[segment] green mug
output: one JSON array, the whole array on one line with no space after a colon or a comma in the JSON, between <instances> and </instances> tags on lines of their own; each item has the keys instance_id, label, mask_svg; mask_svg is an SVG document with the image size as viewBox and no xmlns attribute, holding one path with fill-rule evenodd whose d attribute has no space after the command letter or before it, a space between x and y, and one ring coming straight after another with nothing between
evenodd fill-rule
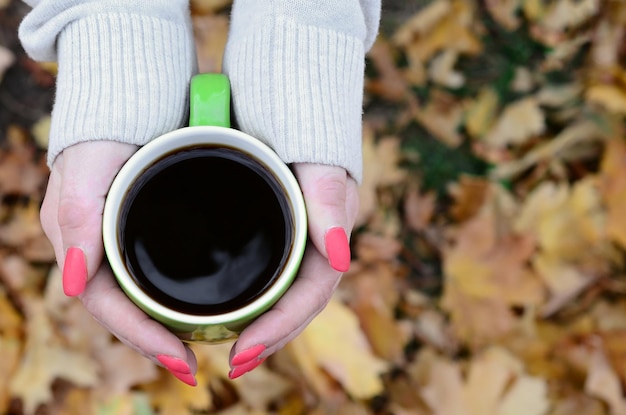
<instances>
[{"instance_id":1,"label":"green mug","mask_svg":"<svg viewBox=\"0 0 626 415\"><path fill-rule=\"evenodd\" d=\"M221 74L200 74L192 78L190 86L190 125L156 138L138 150L122 167L110 187L103 212L103 237L106 256L121 288L138 307L186 342L215 343L235 339L244 328L275 304L291 285L299 269L307 241L307 221L304 200L297 181L288 166L264 143L230 126L230 86L227 77Z\"/></svg>"}]
</instances>

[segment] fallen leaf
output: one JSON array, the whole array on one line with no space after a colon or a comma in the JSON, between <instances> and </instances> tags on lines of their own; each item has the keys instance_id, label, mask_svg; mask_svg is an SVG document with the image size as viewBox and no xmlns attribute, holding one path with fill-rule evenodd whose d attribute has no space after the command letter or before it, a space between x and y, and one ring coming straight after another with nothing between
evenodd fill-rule
<instances>
[{"instance_id":1,"label":"fallen leaf","mask_svg":"<svg viewBox=\"0 0 626 415\"><path fill-rule=\"evenodd\" d=\"M487 0L486 3L487 9L494 19L502 26L506 29L512 31L517 29L521 22L518 14L522 1L523 0Z\"/></svg>"},{"instance_id":2,"label":"fallen leaf","mask_svg":"<svg viewBox=\"0 0 626 415\"><path fill-rule=\"evenodd\" d=\"M585 96L588 102L600 105L612 112L619 114L626 115L626 91L614 85L595 85L587 89Z\"/></svg>"},{"instance_id":3,"label":"fallen leaf","mask_svg":"<svg viewBox=\"0 0 626 415\"><path fill-rule=\"evenodd\" d=\"M377 192L380 187L392 185L402 182L407 175L406 171L399 167L399 163L401 155L400 150L400 140L396 137L383 137L377 140L374 131L365 124L363 131L363 164L369 167L364 169L362 181L359 192L360 207L355 226L363 225L374 213L378 206Z\"/></svg>"},{"instance_id":4,"label":"fallen leaf","mask_svg":"<svg viewBox=\"0 0 626 415\"><path fill-rule=\"evenodd\" d=\"M29 312L26 324L26 339L23 357L19 368L9 384L11 393L22 400L25 414L32 415L39 406L48 402L52 399L52 383L57 379L63 379L81 387L94 387L98 381L97 366L91 357L80 350L73 350L66 347L55 332L49 317L46 313L42 302L33 298L29 303Z\"/></svg>"},{"instance_id":5,"label":"fallen leaf","mask_svg":"<svg viewBox=\"0 0 626 415\"><path fill-rule=\"evenodd\" d=\"M436 83L443 86L454 89L462 87L465 82L465 78L462 73L454 70L454 66L456 65L459 55L457 51L451 49L447 49L431 60L428 71L430 79Z\"/></svg>"},{"instance_id":6,"label":"fallen leaf","mask_svg":"<svg viewBox=\"0 0 626 415\"><path fill-rule=\"evenodd\" d=\"M545 16L540 22L543 26L552 31L563 31L575 28L581 25L593 17L599 12L601 5L600 0L557 0L552 5Z\"/></svg>"},{"instance_id":7,"label":"fallen leaf","mask_svg":"<svg viewBox=\"0 0 626 415\"><path fill-rule=\"evenodd\" d=\"M512 387L508 391L495 412L496 415L543 415L547 413L550 408L550 404L548 400L548 386L545 380L529 376L522 376L516 380Z\"/></svg>"},{"instance_id":8,"label":"fallen leaf","mask_svg":"<svg viewBox=\"0 0 626 415\"><path fill-rule=\"evenodd\" d=\"M626 145L621 138L616 138L608 141L602 159L600 181L600 188L603 201L606 205L607 212L606 227L608 237L626 249L626 211L624 208L626 201Z\"/></svg>"},{"instance_id":9,"label":"fallen leaf","mask_svg":"<svg viewBox=\"0 0 626 415\"><path fill-rule=\"evenodd\" d=\"M495 90L490 87L484 87L478 94L474 100L467 104L465 119L465 127L470 136L476 139L480 139L491 129L495 122L496 118L496 113L499 103L499 98Z\"/></svg>"},{"instance_id":10,"label":"fallen leaf","mask_svg":"<svg viewBox=\"0 0 626 415\"><path fill-rule=\"evenodd\" d=\"M426 107L416 106L412 112L413 115L418 122L435 137L450 147L456 147L460 145L463 140L458 130L463 121L464 113L464 109L462 103L449 94L439 90L433 90Z\"/></svg>"},{"instance_id":11,"label":"fallen leaf","mask_svg":"<svg viewBox=\"0 0 626 415\"><path fill-rule=\"evenodd\" d=\"M618 378L603 352L601 347L597 346L592 353L589 371L585 384L585 391L589 394L607 403L610 407L611 415L626 415L626 401L622 393L622 388Z\"/></svg>"},{"instance_id":12,"label":"fallen leaf","mask_svg":"<svg viewBox=\"0 0 626 415\"><path fill-rule=\"evenodd\" d=\"M306 361L313 362L322 368L341 384L349 395L357 399L365 399L373 397L383 392L383 384L380 376L387 368L387 363L373 354L371 348L359 326L359 321L350 309L337 300L331 300L326 308L320 313L294 342L302 346L298 350L296 358L301 364ZM307 354L301 355L302 351Z\"/></svg>"},{"instance_id":13,"label":"fallen leaf","mask_svg":"<svg viewBox=\"0 0 626 415\"><path fill-rule=\"evenodd\" d=\"M408 228L414 231L419 232L425 230L434 216L436 207L437 198L435 193L431 191L422 194L416 187L413 187L408 190L404 200L404 220Z\"/></svg>"},{"instance_id":14,"label":"fallen leaf","mask_svg":"<svg viewBox=\"0 0 626 415\"><path fill-rule=\"evenodd\" d=\"M466 406L463 397L463 383L461 371L459 365L442 359L437 359L432 364L429 382L421 389L420 394L432 411L433 415L472 415Z\"/></svg>"},{"instance_id":15,"label":"fallen leaf","mask_svg":"<svg viewBox=\"0 0 626 415\"><path fill-rule=\"evenodd\" d=\"M193 16L193 22L197 61L199 73L217 73L221 72L222 68L223 55L227 40L229 25L229 20L227 16L206 14L208 15ZM230 3L230 1L221 1L221 3Z\"/></svg>"},{"instance_id":16,"label":"fallen leaf","mask_svg":"<svg viewBox=\"0 0 626 415\"><path fill-rule=\"evenodd\" d=\"M0 44L0 82L3 78L5 71L15 62L15 57L13 53L8 49ZM6 6L0 3L0 9Z\"/></svg>"},{"instance_id":17,"label":"fallen leaf","mask_svg":"<svg viewBox=\"0 0 626 415\"><path fill-rule=\"evenodd\" d=\"M528 97L515 102L506 106L497 122L484 138L484 142L493 147L505 147L509 145L520 145L524 143L528 140L544 132L546 127L544 113L535 97Z\"/></svg>"},{"instance_id":18,"label":"fallen leaf","mask_svg":"<svg viewBox=\"0 0 626 415\"><path fill-rule=\"evenodd\" d=\"M199 14L209 14L216 13L232 4L232 0L191 0L190 3L191 8L194 15Z\"/></svg>"}]
</instances>

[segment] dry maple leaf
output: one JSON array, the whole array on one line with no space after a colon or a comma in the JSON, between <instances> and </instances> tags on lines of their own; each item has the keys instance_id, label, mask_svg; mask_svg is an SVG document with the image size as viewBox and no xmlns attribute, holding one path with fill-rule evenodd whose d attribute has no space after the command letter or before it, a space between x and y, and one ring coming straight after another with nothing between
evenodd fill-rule
<instances>
[{"instance_id":1,"label":"dry maple leaf","mask_svg":"<svg viewBox=\"0 0 626 415\"><path fill-rule=\"evenodd\" d=\"M600 345L596 344L591 356L589 371L585 384L585 391L590 395L598 398L605 402L609 405L611 415L626 415L626 400L623 395L622 388L618 377L614 370L611 366Z\"/></svg>"},{"instance_id":2,"label":"dry maple leaf","mask_svg":"<svg viewBox=\"0 0 626 415\"><path fill-rule=\"evenodd\" d=\"M361 225L367 222L370 217L374 214L378 207L377 192L380 187L401 183L407 175L406 171L399 167L399 163L401 158L400 145L400 139L396 137L384 137L376 140L375 133L371 127L365 124L363 131L363 178L359 190L360 207L355 226Z\"/></svg>"},{"instance_id":3,"label":"dry maple leaf","mask_svg":"<svg viewBox=\"0 0 626 415\"><path fill-rule=\"evenodd\" d=\"M347 303L359 318L360 326L367 337L375 354L390 362L402 363L404 356L404 348L409 339L407 334L402 329L394 314L399 298L395 282L394 268L386 262L380 262L379 264L349 276L341 288L347 298Z\"/></svg>"},{"instance_id":4,"label":"dry maple leaf","mask_svg":"<svg viewBox=\"0 0 626 415\"><path fill-rule=\"evenodd\" d=\"M366 338L359 326L359 322L354 312L334 298L328 305L292 343L291 351L302 368L307 379L319 378L320 374L315 372L321 367L333 378L340 383L348 394L357 399L369 399L383 392L383 384L380 377L388 367L387 363L374 355Z\"/></svg>"},{"instance_id":5,"label":"dry maple leaf","mask_svg":"<svg viewBox=\"0 0 626 415\"><path fill-rule=\"evenodd\" d=\"M498 147L505 147L509 145L520 145L524 143L528 140L544 132L546 127L544 113L535 97L528 97L507 105L496 123L483 139L489 146Z\"/></svg>"},{"instance_id":6,"label":"dry maple leaf","mask_svg":"<svg viewBox=\"0 0 626 415\"><path fill-rule=\"evenodd\" d=\"M26 338L24 354L18 370L10 382L10 390L13 395L22 400L25 414L33 414L39 406L50 401L52 397L52 383L57 379L62 379L81 387L94 387L98 380L97 366L93 359L81 350L70 349L66 347L56 333L42 302L32 297L29 302L29 311L26 323Z\"/></svg>"},{"instance_id":7,"label":"dry maple leaf","mask_svg":"<svg viewBox=\"0 0 626 415\"><path fill-rule=\"evenodd\" d=\"M528 264L535 250L534 238L529 235L512 233L506 226L507 216L502 213L503 197L504 193L495 186L480 212L473 218L463 223L454 232L451 245L443 250L443 263L445 280L442 307L451 314L452 324L461 339L480 342L497 338L513 329L516 319L511 313L511 306L519 306L523 307L536 306L542 303L544 294L543 286Z\"/></svg>"}]
</instances>

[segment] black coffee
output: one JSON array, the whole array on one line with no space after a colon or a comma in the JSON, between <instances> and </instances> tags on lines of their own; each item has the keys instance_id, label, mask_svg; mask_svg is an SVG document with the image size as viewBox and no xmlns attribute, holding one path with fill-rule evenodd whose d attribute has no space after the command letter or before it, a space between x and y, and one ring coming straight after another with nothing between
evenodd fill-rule
<instances>
[{"instance_id":1,"label":"black coffee","mask_svg":"<svg viewBox=\"0 0 626 415\"><path fill-rule=\"evenodd\" d=\"M259 162L233 149L210 147L199 147L166 156L152 167L132 186L122 210L121 221L121 241L127 266L137 284L153 299L173 309L192 314L211 314L231 311L252 301L271 285L286 261L292 236L291 226L292 218L280 185L273 176L265 171Z\"/></svg>"}]
</instances>

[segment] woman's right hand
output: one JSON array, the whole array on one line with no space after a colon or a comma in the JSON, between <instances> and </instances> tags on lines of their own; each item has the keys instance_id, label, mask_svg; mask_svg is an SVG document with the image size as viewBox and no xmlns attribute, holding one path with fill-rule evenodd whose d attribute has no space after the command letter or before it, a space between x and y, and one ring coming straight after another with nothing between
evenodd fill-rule
<instances>
[{"instance_id":1,"label":"woman's right hand","mask_svg":"<svg viewBox=\"0 0 626 415\"><path fill-rule=\"evenodd\" d=\"M104 256L104 249L102 237L102 214L107 193L115 176L126 161L137 150L137 146L110 141L91 141L74 145L65 149L56 159L52 167L47 189L41 211L41 220L44 231L53 245L58 265L63 271L63 289L67 296L78 296L89 313L120 340L156 363L165 367L175 376L187 384L196 385L194 374L198 367L193 352L163 326L151 319L131 302L120 289Z\"/></svg>"}]
</instances>

